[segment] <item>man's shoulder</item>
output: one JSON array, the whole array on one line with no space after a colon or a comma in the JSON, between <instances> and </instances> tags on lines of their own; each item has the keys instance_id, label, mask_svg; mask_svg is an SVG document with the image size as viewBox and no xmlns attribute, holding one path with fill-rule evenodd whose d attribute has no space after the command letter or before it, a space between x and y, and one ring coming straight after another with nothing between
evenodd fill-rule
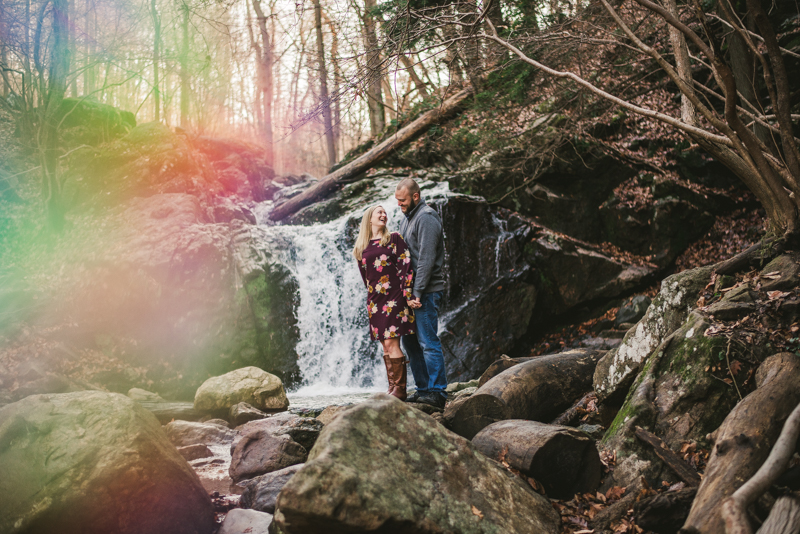
<instances>
[{"instance_id":1,"label":"man's shoulder","mask_svg":"<svg viewBox=\"0 0 800 534\"><path fill-rule=\"evenodd\" d=\"M434 221L441 226L441 218L438 212L433 208L426 204L417 216L417 218L420 223L424 221L424 222L429 224Z\"/></svg>"}]
</instances>

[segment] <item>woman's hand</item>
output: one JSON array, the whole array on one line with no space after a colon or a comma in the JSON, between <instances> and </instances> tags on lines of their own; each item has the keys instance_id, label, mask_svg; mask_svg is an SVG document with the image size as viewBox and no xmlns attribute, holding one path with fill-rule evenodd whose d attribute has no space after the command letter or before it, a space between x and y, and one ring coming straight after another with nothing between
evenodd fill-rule
<instances>
[{"instance_id":1,"label":"woman's hand","mask_svg":"<svg viewBox=\"0 0 800 534\"><path fill-rule=\"evenodd\" d=\"M410 308L415 309L421 308L421 303L419 298L417 298L413 300L407 300L407 304Z\"/></svg>"}]
</instances>

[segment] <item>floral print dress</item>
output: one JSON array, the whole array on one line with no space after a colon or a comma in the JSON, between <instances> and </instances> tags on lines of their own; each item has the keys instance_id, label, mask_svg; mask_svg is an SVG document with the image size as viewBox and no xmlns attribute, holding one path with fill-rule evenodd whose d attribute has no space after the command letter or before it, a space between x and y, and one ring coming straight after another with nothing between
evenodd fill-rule
<instances>
[{"instance_id":1,"label":"floral print dress","mask_svg":"<svg viewBox=\"0 0 800 534\"><path fill-rule=\"evenodd\" d=\"M414 333L414 313L407 305L406 300L412 298L413 272L411 266L410 252L399 233L391 233L391 240L387 246L381 246L379 240L371 241L363 252L359 269L368 291L367 301L370 335L373 340L382 340Z\"/></svg>"}]
</instances>

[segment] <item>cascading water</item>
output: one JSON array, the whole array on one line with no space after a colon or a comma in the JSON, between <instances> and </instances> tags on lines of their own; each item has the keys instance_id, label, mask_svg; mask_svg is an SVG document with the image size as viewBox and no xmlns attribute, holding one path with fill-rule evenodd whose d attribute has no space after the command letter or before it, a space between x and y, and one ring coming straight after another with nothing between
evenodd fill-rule
<instances>
[{"instance_id":1,"label":"cascading water","mask_svg":"<svg viewBox=\"0 0 800 534\"><path fill-rule=\"evenodd\" d=\"M292 394L297 397L318 396L336 396L385 390L388 384L381 356L382 352L378 342L370 340L367 327L368 321L365 308L366 291L355 260L352 255L352 239L347 239L348 229L354 226L353 217L359 222L367 205L381 204L387 211L390 231L397 231L403 214L397 206L393 185L378 190L371 196L375 201L366 202L358 209L328 223L308 226L270 226L267 230L289 246L273 251L298 281L299 303L296 310L300 338L296 348L299 358L298 363L303 377L301 387ZM423 191L425 198L447 193L449 188L446 182ZM257 211L260 220L265 221L270 206L266 205ZM414 380L409 376L410 386Z\"/></svg>"}]
</instances>

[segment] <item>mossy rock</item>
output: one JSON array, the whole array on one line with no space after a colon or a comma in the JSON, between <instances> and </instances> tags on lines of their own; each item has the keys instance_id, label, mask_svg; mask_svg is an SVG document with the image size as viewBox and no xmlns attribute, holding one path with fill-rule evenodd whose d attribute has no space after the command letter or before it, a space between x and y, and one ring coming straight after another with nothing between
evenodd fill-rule
<instances>
[{"instance_id":1,"label":"mossy rock","mask_svg":"<svg viewBox=\"0 0 800 534\"><path fill-rule=\"evenodd\" d=\"M675 475L667 470L662 473L662 463L654 455L651 448L637 439L634 432L637 426L655 433L673 450L679 450L683 442L690 441L705 443L706 435L716 430L730 411L740 399L740 395L747 395L752 385L744 382L754 365L749 362L753 355L737 344L729 344L727 338L705 335L711 323L698 312L691 312L684 323L667 338L650 356L629 391L628 396L603 439L604 446L616 450L619 461L639 465L638 475L643 475L655 482L660 482L659 476L672 481ZM614 483L625 485L634 479L624 480L617 474ZM627 469L623 469L624 476L631 476ZM734 370L734 377L729 372L730 368Z\"/></svg>"}]
</instances>

